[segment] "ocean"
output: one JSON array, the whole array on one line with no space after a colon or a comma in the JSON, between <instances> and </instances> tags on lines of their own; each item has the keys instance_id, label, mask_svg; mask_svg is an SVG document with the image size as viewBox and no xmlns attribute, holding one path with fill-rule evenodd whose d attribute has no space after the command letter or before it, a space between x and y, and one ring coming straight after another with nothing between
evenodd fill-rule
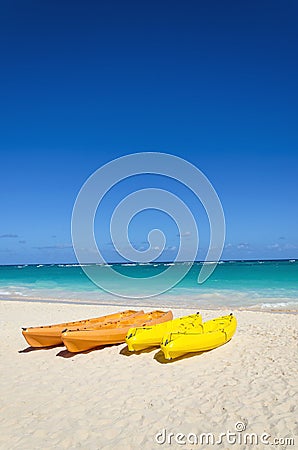
<instances>
[{"instance_id":1,"label":"ocean","mask_svg":"<svg viewBox=\"0 0 298 450\"><path fill-rule=\"evenodd\" d=\"M220 261L212 275L203 284L198 284L197 279L202 263L179 263L113 264L108 266L131 281L129 290L125 292L126 298L110 294L97 286L87 277L82 267L77 264L30 265L0 266L0 300L14 300L118 305L165 307L187 307L199 309L236 309L298 311L298 260L276 260L272 261ZM174 269L180 270L182 265L188 265L190 270L180 282L166 292L153 297L146 298L146 288L142 293L142 279L150 279L150 284L155 283L154 276L164 272L163 277L171 277L166 269L174 265ZM97 266L91 266L103 280L110 275L107 270L107 265ZM121 287L118 283L118 290L121 294ZM135 283L133 279L138 279L139 283ZM171 285L171 278L167 284Z\"/></svg>"}]
</instances>

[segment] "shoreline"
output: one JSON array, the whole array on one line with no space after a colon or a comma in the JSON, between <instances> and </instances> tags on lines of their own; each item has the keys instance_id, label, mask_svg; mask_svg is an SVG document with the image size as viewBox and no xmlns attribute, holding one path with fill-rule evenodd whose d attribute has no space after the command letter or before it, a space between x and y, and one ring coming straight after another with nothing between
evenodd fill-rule
<instances>
[{"instance_id":1,"label":"shoreline","mask_svg":"<svg viewBox=\"0 0 298 450\"><path fill-rule=\"evenodd\" d=\"M6 267L0 266L1 274L0 300L31 301L49 302L73 304L108 305L122 306L129 303L133 307L140 307L144 305L152 307L180 308L219 310L223 308L235 310L285 312L298 314L298 289L297 285L298 269L298 260L241 261L221 261L216 270L205 285L198 283L198 276L202 266L193 263L183 278L177 282L176 275L180 274L179 269L177 273L171 268L164 267L162 272L155 266L174 265L176 263L150 263L142 264L130 263L120 264L119 274L129 278L128 283L121 285L122 281L112 275L103 267L98 267L97 277L104 283L97 285L84 272L82 267L78 264L43 264ZM151 285L135 284L133 279L143 279L152 278L152 291ZM155 275L163 273L161 285Z\"/></svg>"},{"instance_id":2,"label":"shoreline","mask_svg":"<svg viewBox=\"0 0 298 450\"><path fill-rule=\"evenodd\" d=\"M98 302L82 301L78 299L66 300L52 298L30 297L14 297L0 297L0 302L40 303L45 304L92 306L97 307L95 306L126 308L124 307L135 308L160 309L168 308L175 310L187 309L192 311L194 310L219 311L224 310L253 312L260 313L268 313L289 314L298 315L298 309L292 309L274 308L253 306L249 307L243 306L236 306L220 305L217 307L212 306L208 307L204 306L201 308L197 305L191 305L183 304L181 305L165 303L158 304L158 302L153 302L149 304L145 302L132 301L132 302L125 298L123 302L117 301L104 302L100 300Z\"/></svg>"}]
</instances>

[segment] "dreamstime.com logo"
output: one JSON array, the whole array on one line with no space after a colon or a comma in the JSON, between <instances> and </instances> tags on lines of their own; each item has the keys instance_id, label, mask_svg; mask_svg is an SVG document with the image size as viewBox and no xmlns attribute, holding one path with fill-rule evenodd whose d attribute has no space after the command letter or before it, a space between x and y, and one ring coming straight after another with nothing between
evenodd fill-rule
<instances>
[{"instance_id":1,"label":"dreamstime.com logo","mask_svg":"<svg viewBox=\"0 0 298 450\"><path fill-rule=\"evenodd\" d=\"M164 429L155 434L155 442L160 445L168 444L169 445L198 445L211 446L224 444L237 445L247 445L253 448L260 445L271 446L275 446L279 445L284 446L294 446L295 442L293 437L273 437L269 434L265 432L261 435L254 433L246 433L246 423L240 421L235 424L235 430L233 431L227 430L226 432L216 435L210 432L202 433L198 434L194 433L190 433L186 434L169 432L165 429Z\"/></svg>"},{"instance_id":2,"label":"dreamstime.com logo","mask_svg":"<svg viewBox=\"0 0 298 450\"><path fill-rule=\"evenodd\" d=\"M136 249L129 240L128 228L133 218L139 213L146 210L157 210L167 214L177 225L179 232L179 245L174 262L187 260L191 264L172 265L162 272L150 277L133 278L117 271L107 263L95 240L94 223L96 212L105 195L121 181L137 176L149 174L167 177L187 187L203 205L209 220L210 230L210 241L205 260L198 274L198 283L203 283L214 270L223 250L225 235L225 220L221 203L211 183L199 169L184 159L169 154L157 153L135 153L111 161L94 172L83 185L77 197L72 213L72 242L77 259L87 276L102 289L117 296L140 298L151 297L167 291L177 284L187 274L196 258L199 246L199 236L196 221L187 205L175 194L169 190L154 188L149 188L137 190L120 200L113 212L110 222L110 238L116 252L128 262L149 263L156 261L166 248L166 240L163 232L159 229L152 229L147 236L148 248L143 251ZM192 239L190 247L184 232L186 223ZM134 294L127 294L133 282ZM94 263L90 264L90 254ZM105 266L104 275L102 269L101 265Z\"/></svg>"}]
</instances>

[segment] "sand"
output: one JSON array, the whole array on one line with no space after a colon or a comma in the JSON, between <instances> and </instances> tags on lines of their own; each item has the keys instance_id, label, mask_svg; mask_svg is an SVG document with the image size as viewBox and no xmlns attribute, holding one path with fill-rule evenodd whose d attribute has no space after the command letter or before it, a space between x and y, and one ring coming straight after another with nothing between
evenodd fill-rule
<instances>
[{"instance_id":1,"label":"sand","mask_svg":"<svg viewBox=\"0 0 298 450\"><path fill-rule=\"evenodd\" d=\"M235 312L238 322L237 332L230 342L216 350L166 363L158 348L146 353L127 355L125 344L74 355L69 353L63 347L33 350L29 349L20 331L21 326L29 326L90 317L117 311L117 307L0 301L1 342L0 409L0 448L29 450L52 449L108 449L205 448L238 449L253 448L298 449L297 400L297 328L298 316L294 314L241 311ZM203 318L208 319L231 311L202 311ZM228 432L236 434L222 437L222 443L212 445L212 440L220 440L219 434ZM250 448L243 443L243 439L258 439ZM194 310L172 310L176 317ZM214 438L202 435L202 433L212 433ZM279 439L274 446L270 445L274 439ZM244 437L254 433L256 437Z\"/></svg>"}]
</instances>

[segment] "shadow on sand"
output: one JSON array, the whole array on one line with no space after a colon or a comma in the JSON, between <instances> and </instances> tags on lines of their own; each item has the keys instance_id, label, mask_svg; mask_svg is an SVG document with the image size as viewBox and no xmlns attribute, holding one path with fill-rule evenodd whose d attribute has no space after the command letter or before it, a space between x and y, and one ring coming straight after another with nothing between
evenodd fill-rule
<instances>
[{"instance_id":1,"label":"shadow on sand","mask_svg":"<svg viewBox=\"0 0 298 450\"><path fill-rule=\"evenodd\" d=\"M164 355L161 349L154 355L154 359L161 364L170 364L175 362L178 361L194 357L195 356L199 356L205 353L207 353L207 351L196 352L192 353L188 353L174 359L169 360L165 359Z\"/></svg>"},{"instance_id":2,"label":"shadow on sand","mask_svg":"<svg viewBox=\"0 0 298 450\"><path fill-rule=\"evenodd\" d=\"M159 346L149 347L143 350L138 351L134 351L130 352L128 349L128 346L125 346L120 352L121 355L128 356L128 357L134 355L138 355L146 353L150 353L155 350L159 348L157 347Z\"/></svg>"},{"instance_id":3,"label":"shadow on sand","mask_svg":"<svg viewBox=\"0 0 298 450\"><path fill-rule=\"evenodd\" d=\"M55 345L47 347L32 347L30 346L22 350L19 350L18 353L28 353L36 351L42 351L51 350L58 347L62 347L64 345L62 344L58 345Z\"/></svg>"},{"instance_id":4,"label":"shadow on sand","mask_svg":"<svg viewBox=\"0 0 298 450\"><path fill-rule=\"evenodd\" d=\"M84 351L78 352L70 352L66 349L62 350L58 353L57 352L56 356L66 358L66 359L74 357L78 355L88 354L94 351L101 351L105 349L105 348L112 347L119 344L110 344L112 345L107 345L95 347Z\"/></svg>"}]
</instances>

